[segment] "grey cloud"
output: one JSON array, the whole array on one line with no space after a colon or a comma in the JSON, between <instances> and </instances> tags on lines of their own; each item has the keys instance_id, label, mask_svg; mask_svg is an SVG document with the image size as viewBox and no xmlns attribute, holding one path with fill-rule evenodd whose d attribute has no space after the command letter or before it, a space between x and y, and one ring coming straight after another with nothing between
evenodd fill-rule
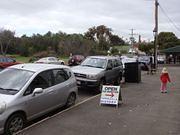
<instances>
[{"instance_id":1,"label":"grey cloud","mask_svg":"<svg viewBox=\"0 0 180 135\"><path fill-rule=\"evenodd\" d=\"M86 31L90 27L98 25L103 24L113 29L114 33L128 37L129 37L130 29L132 28L136 29L136 32L148 38L152 38L152 31L154 27L154 2L145 0L40 0L7 0L9 1L2 0L0 3L0 16L1 14L0 22L0 26L17 29L19 35L27 33L30 34L34 29L34 32L42 33L49 30L55 32L61 30L68 33L82 33ZM173 20L177 24L180 26L180 18L179 14L180 10L178 6L180 5L180 0L159 0L162 6ZM159 27L160 31L167 30L175 32L180 37L180 33L167 23L167 18L163 15L161 10L159 8L160 22Z\"/></svg>"}]
</instances>

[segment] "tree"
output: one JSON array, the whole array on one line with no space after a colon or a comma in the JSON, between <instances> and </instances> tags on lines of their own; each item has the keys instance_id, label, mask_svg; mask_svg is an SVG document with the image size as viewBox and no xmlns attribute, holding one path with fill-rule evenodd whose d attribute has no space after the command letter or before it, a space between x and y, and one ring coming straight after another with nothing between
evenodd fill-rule
<instances>
[{"instance_id":1,"label":"tree","mask_svg":"<svg viewBox=\"0 0 180 135\"><path fill-rule=\"evenodd\" d=\"M141 50L141 51L146 53L147 54L152 54L153 52L154 45L153 42L147 42L149 43L143 42L139 44L139 50Z\"/></svg>"},{"instance_id":2,"label":"tree","mask_svg":"<svg viewBox=\"0 0 180 135\"><path fill-rule=\"evenodd\" d=\"M124 45L125 43L126 42L117 35L111 35L110 38L110 44L113 46L118 46L116 45L120 46L118 45Z\"/></svg>"},{"instance_id":3,"label":"tree","mask_svg":"<svg viewBox=\"0 0 180 135\"><path fill-rule=\"evenodd\" d=\"M109 28L103 25L102 25L95 27L95 26L91 28L90 27L86 33L85 32L85 37L88 39L92 40L98 43L98 49L102 50L106 50L110 47L107 46L110 44L110 36L112 35L111 31L112 32L111 28Z\"/></svg>"},{"instance_id":4,"label":"tree","mask_svg":"<svg viewBox=\"0 0 180 135\"><path fill-rule=\"evenodd\" d=\"M159 49L164 49L172 47L177 45L178 43L178 39L174 33L170 32L163 32L159 33L158 37L158 41Z\"/></svg>"},{"instance_id":5,"label":"tree","mask_svg":"<svg viewBox=\"0 0 180 135\"><path fill-rule=\"evenodd\" d=\"M7 52L10 45L13 44L13 43L15 32L8 30L0 29L0 50L2 55L6 55Z\"/></svg>"}]
</instances>

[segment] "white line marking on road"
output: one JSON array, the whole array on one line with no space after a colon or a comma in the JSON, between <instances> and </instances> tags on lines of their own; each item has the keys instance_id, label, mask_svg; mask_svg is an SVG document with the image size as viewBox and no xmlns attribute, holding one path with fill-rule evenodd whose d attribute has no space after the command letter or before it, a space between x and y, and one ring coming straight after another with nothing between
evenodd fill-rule
<instances>
[{"instance_id":1,"label":"white line marking on road","mask_svg":"<svg viewBox=\"0 0 180 135\"><path fill-rule=\"evenodd\" d=\"M94 96L82 101L83 102L80 102L71 107L68 108L52 116L50 116L42 120L40 120L40 121L33 124L25 128L17 133L16 135L22 135L22 131L23 132L37 125L42 123L43 122L55 117L59 115L72 109L79 106L80 105L84 103L97 97L101 95L102 94L97 94L99 95Z\"/></svg>"}]
</instances>

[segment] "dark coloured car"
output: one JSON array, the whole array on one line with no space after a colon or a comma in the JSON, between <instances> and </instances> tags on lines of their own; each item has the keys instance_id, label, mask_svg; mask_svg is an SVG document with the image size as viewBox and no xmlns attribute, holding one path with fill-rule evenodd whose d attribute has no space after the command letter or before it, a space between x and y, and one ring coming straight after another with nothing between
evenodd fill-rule
<instances>
[{"instance_id":1,"label":"dark coloured car","mask_svg":"<svg viewBox=\"0 0 180 135\"><path fill-rule=\"evenodd\" d=\"M85 58L83 55L74 55L71 57L70 58L68 61L68 65L71 66L79 65Z\"/></svg>"},{"instance_id":2,"label":"dark coloured car","mask_svg":"<svg viewBox=\"0 0 180 135\"><path fill-rule=\"evenodd\" d=\"M20 62L16 62L16 60L12 58L4 56L0 56L0 70L1 70L5 68L13 65L20 64Z\"/></svg>"}]
</instances>

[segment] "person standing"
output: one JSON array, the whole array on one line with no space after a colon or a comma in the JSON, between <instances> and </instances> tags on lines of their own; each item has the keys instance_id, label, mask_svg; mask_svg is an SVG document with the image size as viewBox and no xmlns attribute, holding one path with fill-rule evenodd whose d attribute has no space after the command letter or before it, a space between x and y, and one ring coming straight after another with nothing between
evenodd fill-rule
<instances>
[{"instance_id":1,"label":"person standing","mask_svg":"<svg viewBox=\"0 0 180 135\"><path fill-rule=\"evenodd\" d=\"M147 74L152 74L153 64L153 60L152 56L149 57L148 70Z\"/></svg>"},{"instance_id":2,"label":"person standing","mask_svg":"<svg viewBox=\"0 0 180 135\"><path fill-rule=\"evenodd\" d=\"M162 70L162 72L160 76L161 84L161 89L160 87L161 93L167 93L167 83L170 82L171 82L169 75L169 74L166 68L164 67Z\"/></svg>"}]
</instances>

